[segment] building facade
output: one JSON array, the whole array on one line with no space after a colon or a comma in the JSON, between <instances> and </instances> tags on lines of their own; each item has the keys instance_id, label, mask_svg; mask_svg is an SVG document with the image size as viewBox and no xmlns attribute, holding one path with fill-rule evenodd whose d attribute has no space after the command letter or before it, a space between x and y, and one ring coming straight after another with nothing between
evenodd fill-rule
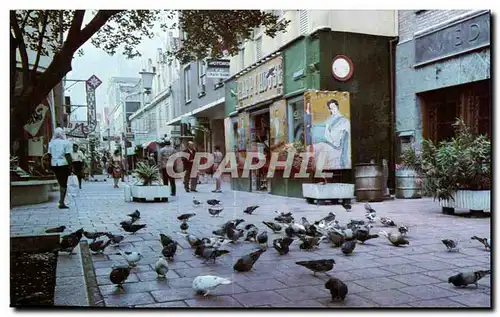
<instances>
[{"instance_id":1,"label":"building facade","mask_svg":"<svg viewBox=\"0 0 500 317\"><path fill-rule=\"evenodd\" d=\"M393 102L391 95L391 45L397 33L397 16L395 11L321 11L287 10L277 14L291 21L286 32L271 39L261 34L260 30L254 31L254 39L245 43L242 47L239 55L232 58L231 66L238 70L226 83L226 101L225 114L226 148L234 148L242 158L247 151L263 151L269 160L271 152L277 152L286 143L298 141L310 149L322 140L328 121L327 103L334 99L348 127L349 133L344 143L343 162L325 169L334 170L334 182L354 183L354 165L361 163L367 163L374 159L378 161L391 160L391 117ZM264 167L247 178L241 177L232 180L233 189L246 191L265 190L278 195L302 197L302 183L318 181L312 177L308 179L283 179L280 175L281 171L276 171L274 179L266 179L267 171ZM349 67L346 73L340 75L335 73L338 58Z\"/></svg>"},{"instance_id":2,"label":"building facade","mask_svg":"<svg viewBox=\"0 0 500 317\"><path fill-rule=\"evenodd\" d=\"M457 117L464 119L467 124L471 126L474 132L491 135L491 105L490 12L486 10L406 10L399 12L399 41L396 51L396 90L395 129L397 141L397 150L399 154L405 147L414 142L420 143L423 138L439 141L452 137L454 133L452 125Z\"/></svg>"}]
</instances>

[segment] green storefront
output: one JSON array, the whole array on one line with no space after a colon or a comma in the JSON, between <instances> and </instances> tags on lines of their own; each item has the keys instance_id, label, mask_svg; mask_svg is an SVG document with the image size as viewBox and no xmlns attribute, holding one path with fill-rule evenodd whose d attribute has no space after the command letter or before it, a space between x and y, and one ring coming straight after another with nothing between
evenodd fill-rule
<instances>
[{"instance_id":1,"label":"green storefront","mask_svg":"<svg viewBox=\"0 0 500 317\"><path fill-rule=\"evenodd\" d=\"M280 49L283 60L283 98L286 108L285 141L289 143L299 140L306 140L309 146L322 132L308 120L305 124L305 115L304 99L307 98L309 118L322 117L324 110L320 109L311 114L310 98L316 99L327 98L331 95L346 99L341 107L347 110L350 123L349 132L349 153L348 164L344 164L342 168L328 169L335 175L327 182L354 183L354 168L356 164L368 163L372 160L380 162L384 159L389 160L389 166L393 167L392 146L393 140L392 123L393 95L392 74L393 38L380 36L332 31L328 29L321 29L308 36L301 36ZM309 179L283 179L277 171L274 177L269 180L271 194L293 197L302 197L302 184L323 181L323 179L315 179L313 174ZM235 79L226 82L226 120L236 120L230 118L241 116L237 109L237 87ZM251 180L240 180L234 181L233 189L238 190L251 190ZM234 142L234 135L226 132L226 142Z\"/></svg>"}]
</instances>

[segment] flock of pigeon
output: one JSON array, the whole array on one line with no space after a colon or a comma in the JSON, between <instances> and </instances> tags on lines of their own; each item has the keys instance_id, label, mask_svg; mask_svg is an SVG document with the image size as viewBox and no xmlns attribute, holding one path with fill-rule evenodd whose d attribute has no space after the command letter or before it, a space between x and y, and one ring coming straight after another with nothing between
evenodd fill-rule
<instances>
[{"instance_id":1,"label":"flock of pigeon","mask_svg":"<svg viewBox=\"0 0 500 317\"><path fill-rule=\"evenodd\" d=\"M392 246L399 247L410 244L407 238L408 226L397 225L394 220L386 217L378 218L374 209L368 203L365 204L366 220L352 220L344 225L340 224L333 212L319 220L310 222L304 217L298 223L291 212L286 213L275 211L278 215L271 221L262 222L272 233L281 235L272 240L272 246L279 256L289 254L291 244L298 240L300 250L309 251L318 248L323 240L335 248L340 248L341 252L347 256L353 253L358 243L363 245L366 241L385 236ZM223 247L230 243L257 243L256 250L238 259L232 268L237 272L247 272L253 269L254 265L269 246L268 230L261 230L254 224L243 224L245 219L236 219L228 221L212 232L213 237L198 237L188 232L190 219L194 217L196 213L185 213L176 218L181 222L179 236L184 238L194 251L194 256L204 260L203 264L211 261L215 263L218 258L231 252ZM101 253L111 244L118 246L124 240L124 236L105 232L86 232L83 228L62 237L58 251L72 254L83 236L92 241L88 246L93 253ZM132 270L143 257L139 251L123 251L118 248L118 253L128 262L127 266L113 267L109 277L111 282L121 289ZM163 247L162 254L154 266L159 279L165 279L169 268L168 261L173 261L179 244L173 237L160 233L160 241ZM229 279L211 275L197 276L192 283L194 291L205 296L220 285L232 284ZM457 287L465 287L471 284L478 286L477 282L485 276L491 274L490 270L461 273L450 277L448 281ZM314 275L331 271L336 263L332 257L318 260L300 261L295 263L311 271ZM344 300L348 292L347 284L331 276L325 284L325 288L329 290L333 301ZM133 234L147 226L135 223L141 218L139 210L137 210L127 216L131 218L120 223L123 230ZM219 200L211 199L207 201L209 214L213 217L219 217L223 209ZM383 230L374 235L370 232L377 220L385 227L397 229L392 231ZM457 242L446 238L443 242L449 252L459 251ZM488 251L492 250L490 239L474 236L470 239L480 241ZM242 212L252 215L260 206L249 206ZM47 233L64 232L65 226L46 230ZM352 208L350 204L344 202L342 206L349 212ZM204 204L194 198L193 205L199 207ZM100 238L107 237L107 241Z\"/></svg>"}]
</instances>

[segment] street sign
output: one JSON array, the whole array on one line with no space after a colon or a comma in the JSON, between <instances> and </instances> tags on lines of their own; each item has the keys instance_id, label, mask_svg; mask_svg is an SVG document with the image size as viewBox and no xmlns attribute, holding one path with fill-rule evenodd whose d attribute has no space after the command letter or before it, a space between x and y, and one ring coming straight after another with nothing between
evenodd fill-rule
<instances>
[{"instance_id":1,"label":"street sign","mask_svg":"<svg viewBox=\"0 0 500 317\"><path fill-rule=\"evenodd\" d=\"M101 85L102 83L102 82L97 76L93 75L85 82L90 86L95 89Z\"/></svg>"},{"instance_id":2,"label":"street sign","mask_svg":"<svg viewBox=\"0 0 500 317\"><path fill-rule=\"evenodd\" d=\"M222 79L229 78L230 76L230 60L226 59L210 59L208 60L207 61L207 68L206 77L209 78L218 78Z\"/></svg>"}]
</instances>

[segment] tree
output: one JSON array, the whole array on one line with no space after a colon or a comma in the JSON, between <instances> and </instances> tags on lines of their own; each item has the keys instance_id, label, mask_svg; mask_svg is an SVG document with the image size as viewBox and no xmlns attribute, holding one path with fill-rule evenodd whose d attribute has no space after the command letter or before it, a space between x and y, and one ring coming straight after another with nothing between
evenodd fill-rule
<instances>
[{"instance_id":1,"label":"tree","mask_svg":"<svg viewBox=\"0 0 500 317\"><path fill-rule=\"evenodd\" d=\"M149 38L154 37L153 26L159 23L164 31L168 27L163 21L173 17L176 11L152 10L100 10L91 12L92 18L88 24L83 25L86 10L17 10L10 13L11 110L11 136L20 139L22 145L23 126L35 109L71 69L71 64L76 53L81 53L81 46L89 40L93 45L113 56L119 49L129 59L140 55L136 48L144 37ZM274 37L277 32L285 31L289 21L284 20L278 21L278 17L270 13L257 10L186 10L179 13L179 23L186 36L177 51L168 53L170 58L177 58L183 63L205 56L221 57L225 53L232 55L238 54L240 44L251 36L251 32L254 28L263 26L267 35ZM39 64L41 56L47 56L52 52L52 61L43 72L39 72ZM36 53L36 58L31 66L28 57L28 48ZM17 69L17 53L20 57L21 69Z\"/></svg>"}]
</instances>

